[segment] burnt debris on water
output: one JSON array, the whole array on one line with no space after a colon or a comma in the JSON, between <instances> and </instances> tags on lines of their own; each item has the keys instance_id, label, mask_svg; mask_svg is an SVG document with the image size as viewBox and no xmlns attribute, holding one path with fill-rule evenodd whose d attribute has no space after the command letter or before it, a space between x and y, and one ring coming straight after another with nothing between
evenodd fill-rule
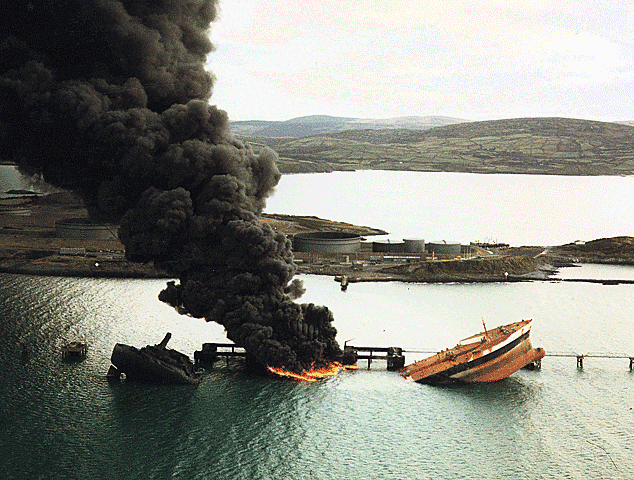
<instances>
[{"instance_id":1,"label":"burnt debris on water","mask_svg":"<svg viewBox=\"0 0 634 480\"><path fill-rule=\"evenodd\" d=\"M0 151L4 159L14 160L21 171L82 196L93 219L120 223L120 236L129 259L140 262L153 262L180 280L169 284L159 298L185 314L222 324L229 339L243 346L264 364L296 371L338 360L343 353L335 339L332 313L325 307L294 303L304 291L300 281L292 279L296 270L288 238L258 220L267 199L280 179L275 153L268 149L256 155L250 146L230 136L227 113L208 104L214 77L204 69L207 56L213 49L207 29L218 13L215 0L156 2L133 0L17 0L6 5L0 28Z\"/></svg>"}]
</instances>

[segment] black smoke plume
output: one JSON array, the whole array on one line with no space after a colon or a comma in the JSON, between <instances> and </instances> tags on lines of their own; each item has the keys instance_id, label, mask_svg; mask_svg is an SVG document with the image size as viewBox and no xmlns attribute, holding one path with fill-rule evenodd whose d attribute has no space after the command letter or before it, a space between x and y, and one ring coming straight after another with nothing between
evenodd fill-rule
<instances>
[{"instance_id":1,"label":"black smoke plume","mask_svg":"<svg viewBox=\"0 0 634 480\"><path fill-rule=\"evenodd\" d=\"M293 300L303 293L301 282L292 279L296 270L287 237L259 221L265 202L280 178L274 151L257 154L229 134L227 113L208 104L214 78L203 67L212 48L207 29L218 13L215 0L16 0L3 2L3 18L0 22L0 156L16 161L21 171L42 177L48 183L81 194L93 219L120 222L120 236L129 259L142 262L153 261L179 279L179 283L171 282L158 298L176 307L182 313L218 322L226 328L228 338L242 345L263 364L296 371L338 360L341 354L329 309L296 304Z\"/></svg>"}]
</instances>

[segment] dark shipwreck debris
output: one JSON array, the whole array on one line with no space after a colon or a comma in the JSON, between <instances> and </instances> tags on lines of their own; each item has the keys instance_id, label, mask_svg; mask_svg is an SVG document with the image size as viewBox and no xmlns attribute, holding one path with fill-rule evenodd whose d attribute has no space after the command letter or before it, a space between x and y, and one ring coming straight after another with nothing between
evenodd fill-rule
<instances>
[{"instance_id":1,"label":"dark shipwreck debris","mask_svg":"<svg viewBox=\"0 0 634 480\"><path fill-rule=\"evenodd\" d=\"M128 345L116 343L111 358L112 365L109 370L107 376L118 378L122 372L128 379L147 382L177 384L199 384L201 376L194 370L194 365L188 356L179 352L165 347L171 338L171 333L167 333L159 345L148 345L140 349Z\"/></svg>"}]
</instances>

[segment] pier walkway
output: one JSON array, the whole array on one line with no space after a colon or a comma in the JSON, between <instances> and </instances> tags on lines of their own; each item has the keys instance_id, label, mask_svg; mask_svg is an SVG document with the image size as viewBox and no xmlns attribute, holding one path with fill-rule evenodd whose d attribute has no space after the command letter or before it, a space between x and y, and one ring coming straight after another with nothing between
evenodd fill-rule
<instances>
[{"instance_id":1,"label":"pier walkway","mask_svg":"<svg viewBox=\"0 0 634 480\"><path fill-rule=\"evenodd\" d=\"M549 354L547 350L546 356L557 357L561 357L576 358L578 368L583 368L583 360L586 358L593 358L616 359L625 359L629 360L629 370L632 371L634 370L634 356L624 354L604 353L593 353L585 354L567 353L555 352Z\"/></svg>"},{"instance_id":2,"label":"pier walkway","mask_svg":"<svg viewBox=\"0 0 634 480\"><path fill-rule=\"evenodd\" d=\"M561 357L576 358L578 368L583 368L583 360L586 358L620 359L625 359L629 360L629 370L634 372L634 356L620 353L592 353L584 354L560 352L550 352L546 350L545 357ZM403 353L430 354L431 355L437 353L437 351L427 350L403 350ZM537 368L541 368L541 360L534 366Z\"/></svg>"}]
</instances>

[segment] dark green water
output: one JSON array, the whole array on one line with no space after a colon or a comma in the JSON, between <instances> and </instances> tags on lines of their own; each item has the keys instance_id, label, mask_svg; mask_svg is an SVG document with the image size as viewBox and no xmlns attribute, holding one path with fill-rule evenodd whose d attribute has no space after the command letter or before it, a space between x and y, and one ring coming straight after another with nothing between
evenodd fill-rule
<instances>
[{"instance_id":1,"label":"dark green water","mask_svg":"<svg viewBox=\"0 0 634 480\"><path fill-rule=\"evenodd\" d=\"M542 371L522 371L499 383L480 386L432 387L410 383L376 363L371 370L349 371L329 380L308 384L250 376L235 361L230 368L219 365L196 387L142 385L125 381L110 383L105 377L114 343L123 342L139 346L160 341L167 330L173 334L170 346L192 355L203 341L224 341L220 327L180 316L155 299L164 281L73 279L0 275L0 305L2 312L0 478L13 479L267 479L608 478L629 479L634 477L634 396L634 374L629 371L627 360L586 359L585 368L577 371L574 359L546 357ZM465 285L354 284L344 295L330 278L306 277L307 300L329 305L335 314L341 342L356 336L355 344L394 344L406 347L446 347L479 327L482 314L491 325L534 315L533 342L552 351L595 346L594 350L621 350L634 347L630 316L634 303L634 287L552 283ZM62 361L60 347L70 340L84 340L90 345L86 360Z\"/></svg>"}]
</instances>

